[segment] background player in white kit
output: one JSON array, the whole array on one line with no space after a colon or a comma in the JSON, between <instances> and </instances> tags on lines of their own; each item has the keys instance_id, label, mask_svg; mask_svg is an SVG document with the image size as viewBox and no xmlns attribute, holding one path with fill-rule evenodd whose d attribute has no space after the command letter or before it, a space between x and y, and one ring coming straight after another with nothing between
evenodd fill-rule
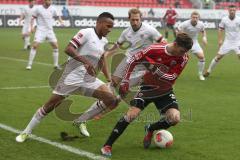
<instances>
[{"instance_id":1,"label":"background player in white kit","mask_svg":"<svg viewBox=\"0 0 240 160\"><path fill-rule=\"evenodd\" d=\"M130 24L130 26L123 31L118 40L111 50L106 56L109 56L113 54L116 48L120 47L125 44L129 44L129 48L127 50L125 54L125 58L123 58L113 74L111 80L111 86L116 87L117 87L120 82L121 82L122 78L125 74L126 68L129 62L129 59L136 53L142 49L147 47L154 42L158 42L162 41L163 37L162 36L155 28L150 26L150 25L143 23L142 22L142 14L140 10L136 8L131 8L128 13ZM98 105L101 101L97 101L77 120L75 121L80 124L79 125L80 133L85 136L89 136L90 135L87 129L82 117L86 115L90 115L93 116L89 113L91 112L96 113L92 110L98 111L102 110ZM138 65L134 70L134 75L130 77L130 86L134 86L138 84L141 80L141 78L144 74L145 67L142 65ZM110 112L105 110L103 114Z\"/></svg>"},{"instance_id":2,"label":"background player in white kit","mask_svg":"<svg viewBox=\"0 0 240 160\"><path fill-rule=\"evenodd\" d=\"M205 80L204 76L203 75L205 64L205 58L203 50L200 45L198 41L198 36L201 31L202 35L202 41L204 45L207 45L207 40L206 33L203 22L201 21L199 21L200 16L198 12L195 11L191 13L191 19L183 22L177 27L177 32L184 32L188 34L193 40L193 46L191 50L191 51L198 59L199 60L198 65L198 69L199 79L201 80Z\"/></svg>"},{"instance_id":3,"label":"background player in white kit","mask_svg":"<svg viewBox=\"0 0 240 160\"><path fill-rule=\"evenodd\" d=\"M58 17L59 22L63 25L63 22L60 16L59 17L56 10L52 5L51 7L52 0L44 0L44 1L43 5L35 7L34 6L33 17L36 18L37 23L37 27L35 35L34 40L30 53L27 67L26 68L26 69L31 70L33 61L36 54L37 49L40 43L44 42L46 40L50 43L53 49L53 55L54 67L55 69L59 69L58 63L58 59L59 53L57 39L53 30L53 27L54 17ZM32 17L32 23L31 21L32 27L33 30L33 21L34 19Z\"/></svg>"},{"instance_id":4,"label":"background player in white kit","mask_svg":"<svg viewBox=\"0 0 240 160\"><path fill-rule=\"evenodd\" d=\"M114 21L114 17L109 12L104 12L99 15L97 19L96 28L89 28L80 30L72 39L68 45L65 50L66 54L70 56L64 71L55 88L52 95L47 103L46 103L36 111L28 125L22 133L16 137L16 142L24 142L35 127L46 115L59 105L66 96L74 94L80 94L86 96L93 97L101 100L100 107L105 108L112 107L116 107L117 103L117 98L111 92L107 85L97 78L96 77L96 72L99 68L101 63L104 52L104 47L108 42L105 36L111 31Z\"/></svg>"},{"instance_id":5,"label":"background player in white kit","mask_svg":"<svg viewBox=\"0 0 240 160\"><path fill-rule=\"evenodd\" d=\"M209 67L204 75L206 77L208 77L212 71L213 69L222 58L231 51L234 51L238 56L240 60L240 17L236 16L236 6L232 5L231 4L228 8L229 15L222 18L222 19L219 25L218 38L218 44L220 48L217 54L212 60L209 66ZM225 38L223 43L223 33L225 30Z\"/></svg>"},{"instance_id":6,"label":"background player in white kit","mask_svg":"<svg viewBox=\"0 0 240 160\"><path fill-rule=\"evenodd\" d=\"M155 42L161 42L163 38L161 34L153 27L145 23L142 23L142 14L140 10L136 8L134 8L129 10L128 15L130 23L130 26L123 31L117 41L116 45L119 46L123 45L125 43L129 43L130 45L125 54L126 56L120 63L115 70L115 71L112 76L112 82L114 87L115 87L121 82L122 78L125 74L126 67L128 64L129 59L136 53L142 49L147 47L151 44ZM135 71L138 70L144 69L140 66L135 69ZM111 52L109 53L113 53L115 52ZM133 84L130 85L134 85L134 82Z\"/></svg>"},{"instance_id":7,"label":"background player in white kit","mask_svg":"<svg viewBox=\"0 0 240 160\"><path fill-rule=\"evenodd\" d=\"M34 4L34 0L28 0L29 4L28 7L24 8L20 17L19 23L20 21L20 24L23 19L24 21L24 22L22 30L22 37L24 41L24 49L27 50L25 49L30 49L30 43L31 31L32 33L31 28L31 21L33 12Z\"/></svg>"}]
</instances>

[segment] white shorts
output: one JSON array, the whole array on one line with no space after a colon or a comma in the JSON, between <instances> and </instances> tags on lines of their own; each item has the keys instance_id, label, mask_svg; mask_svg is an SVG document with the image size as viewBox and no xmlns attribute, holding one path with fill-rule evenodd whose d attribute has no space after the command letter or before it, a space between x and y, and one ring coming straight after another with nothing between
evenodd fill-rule
<instances>
[{"instance_id":1,"label":"white shorts","mask_svg":"<svg viewBox=\"0 0 240 160\"><path fill-rule=\"evenodd\" d=\"M140 83L141 83L143 75L145 74L146 70L146 69L143 65L139 64L141 65L136 65L133 71L133 72L130 77L130 86L136 86ZM122 60L115 70L113 74L113 75L122 79L125 76L128 63L128 57L123 58Z\"/></svg>"},{"instance_id":2,"label":"white shorts","mask_svg":"<svg viewBox=\"0 0 240 160\"><path fill-rule=\"evenodd\" d=\"M218 52L218 54L222 55L226 55L227 54L231 52L229 51L233 51L237 54L240 54L240 42L236 42L238 43L234 42L228 41L225 40L220 48Z\"/></svg>"},{"instance_id":3,"label":"white shorts","mask_svg":"<svg viewBox=\"0 0 240 160\"><path fill-rule=\"evenodd\" d=\"M29 34L31 32L31 28L30 25L23 25L22 32L23 35Z\"/></svg>"},{"instance_id":4,"label":"white shorts","mask_svg":"<svg viewBox=\"0 0 240 160\"><path fill-rule=\"evenodd\" d=\"M191 53L195 54L199 53L203 53L203 50L198 42L194 42L192 47L190 51L191 51Z\"/></svg>"},{"instance_id":5,"label":"white shorts","mask_svg":"<svg viewBox=\"0 0 240 160\"><path fill-rule=\"evenodd\" d=\"M34 41L40 43L45 42L43 41L53 42L57 42L57 39L53 30L43 31L37 29L34 37Z\"/></svg>"},{"instance_id":6,"label":"white shorts","mask_svg":"<svg viewBox=\"0 0 240 160\"><path fill-rule=\"evenodd\" d=\"M95 90L99 88L101 85L106 84L99 79L88 74L85 68L80 62L73 60L68 62L62 75L53 91L54 94L65 96L72 95L82 95L91 97Z\"/></svg>"}]
</instances>

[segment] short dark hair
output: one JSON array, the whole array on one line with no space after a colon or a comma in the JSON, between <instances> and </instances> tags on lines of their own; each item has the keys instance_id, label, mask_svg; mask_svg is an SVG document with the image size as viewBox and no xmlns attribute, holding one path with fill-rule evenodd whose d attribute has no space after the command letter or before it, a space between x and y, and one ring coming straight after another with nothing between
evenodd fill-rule
<instances>
[{"instance_id":1,"label":"short dark hair","mask_svg":"<svg viewBox=\"0 0 240 160\"><path fill-rule=\"evenodd\" d=\"M236 8L236 5L232 4L227 7L229 8Z\"/></svg>"},{"instance_id":2,"label":"short dark hair","mask_svg":"<svg viewBox=\"0 0 240 160\"><path fill-rule=\"evenodd\" d=\"M114 16L110 13L108 12L104 12L102 13L97 17L97 21L98 21L104 18L109 18L113 20L114 20Z\"/></svg>"},{"instance_id":3,"label":"short dark hair","mask_svg":"<svg viewBox=\"0 0 240 160\"><path fill-rule=\"evenodd\" d=\"M191 37L187 34L183 32L179 32L181 33L178 33L174 42L176 42L177 45L186 49L189 50L191 49L193 45L193 41Z\"/></svg>"}]
</instances>

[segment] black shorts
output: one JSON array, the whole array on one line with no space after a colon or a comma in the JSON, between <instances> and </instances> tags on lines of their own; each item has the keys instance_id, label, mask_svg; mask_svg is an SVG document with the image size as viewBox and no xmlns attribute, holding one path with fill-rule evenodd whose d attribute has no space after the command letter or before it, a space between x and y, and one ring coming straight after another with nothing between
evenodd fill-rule
<instances>
[{"instance_id":1,"label":"black shorts","mask_svg":"<svg viewBox=\"0 0 240 160\"><path fill-rule=\"evenodd\" d=\"M167 24L167 26L166 24L167 28L172 29L174 29L174 25L172 24Z\"/></svg>"},{"instance_id":2,"label":"black shorts","mask_svg":"<svg viewBox=\"0 0 240 160\"><path fill-rule=\"evenodd\" d=\"M153 102L158 110L162 114L166 113L167 110L171 108L175 108L175 109L179 110L179 108L177 100L173 91L171 90L165 94L157 97L150 98L146 98L137 96L130 102L131 106L134 106L142 110L144 110L149 104ZM140 95L142 94L137 94Z\"/></svg>"}]
</instances>

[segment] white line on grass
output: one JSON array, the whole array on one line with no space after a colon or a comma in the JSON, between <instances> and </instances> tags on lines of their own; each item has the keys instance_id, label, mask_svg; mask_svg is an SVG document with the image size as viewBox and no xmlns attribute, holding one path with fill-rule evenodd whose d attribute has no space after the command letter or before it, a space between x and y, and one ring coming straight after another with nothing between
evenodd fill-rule
<instances>
[{"instance_id":1,"label":"white line on grass","mask_svg":"<svg viewBox=\"0 0 240 160\"><path fill-rule=\"evenodd\" d=\"M45 86L25 86L19 87L21 86L15 87L4 87L0 88L0 90L11 90L24 89L34 89L45 88L49 88L51 87L47 85Z\"/></svg>"},{"instance_id":2,"label":"white line on grass","mask_svg":"<svg viewBox=\"0 0 240 160\"><path fill-rule=\"evenodd\" d=\"M82 150L74 147L63 144L46 139L47 138L39 137L37 136L32 134L30 137L30 138L40 142L48 144L61 149L78 155L86 157L90 159L97 160L108 160L107 158L97 155L93 153ZM21 131L7 125L0 123L0 128L1 128L8 131L19 134L20 132L21 134Z\"/></svg>"},{"instance_id":3,"label":"white line on grass","mask_svg":"<svg viewBox=\"0 0 240 160\"><path fill-rule=\"evenodd\" d=\"M8 60L22 62L27 62L25 63L29 62L27 60L14 58L0 56L0 59ZM51 66L52 68L53 65L48 63L40 62L34 62L34 64L37 64L47 66Z\"/></svg>"}]
</instances>

